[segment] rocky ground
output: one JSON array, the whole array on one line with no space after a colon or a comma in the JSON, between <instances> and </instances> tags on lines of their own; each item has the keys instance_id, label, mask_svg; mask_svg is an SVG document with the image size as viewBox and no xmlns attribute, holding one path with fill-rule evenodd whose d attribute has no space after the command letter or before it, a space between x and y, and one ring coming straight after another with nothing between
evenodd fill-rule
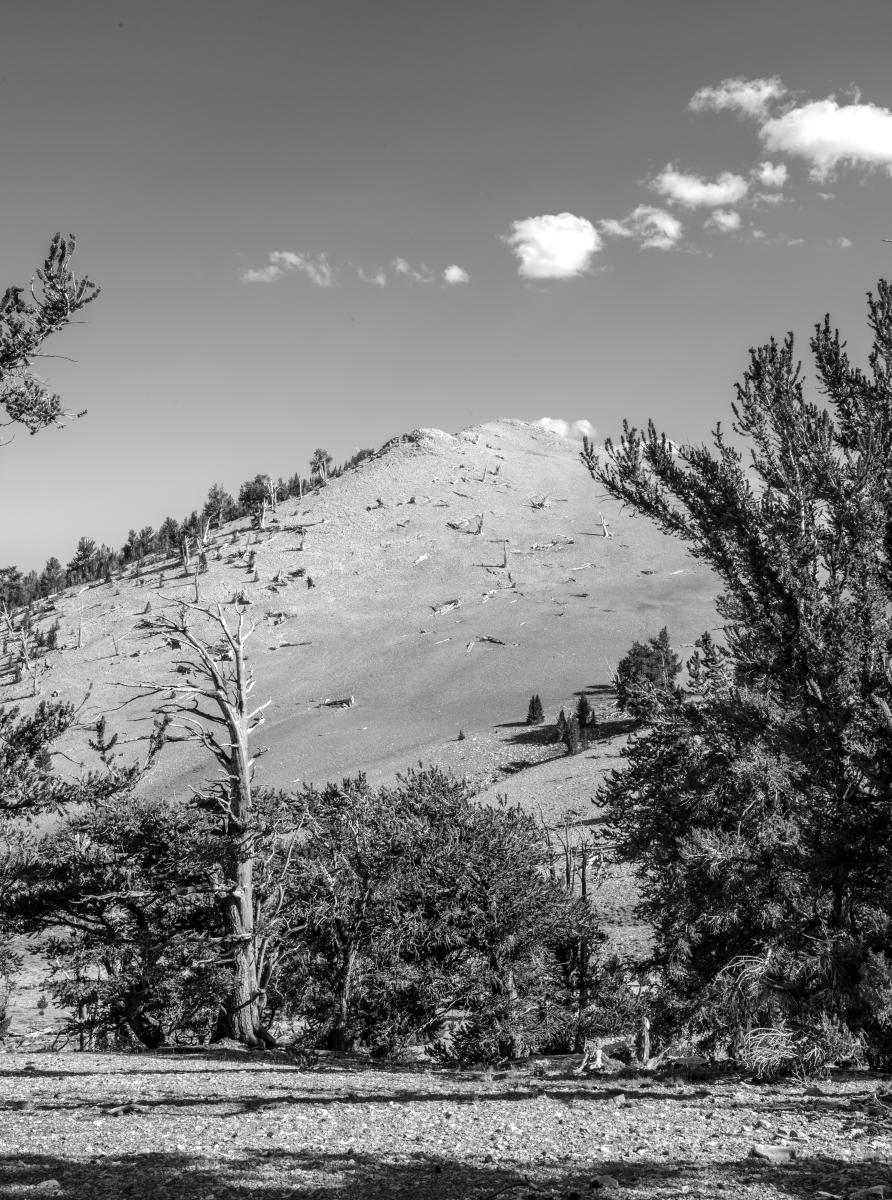
<instances>
[{"instance_id":1,"label":"rocky ground","mask_svg":"<svg viewBox=\"0 0 892 1200\"><path fill-rule=\"evenodd\" d=\"M574 1075L578 1058L554 1059L508 1071L459 1072L416 1064L388 1067L332 1056L305 1070L283 1056L204 1051L135 1056L14 1052L0 1056L0 1198L194 1197L203 1200L278 1200L319 1197L359 1200L399 1196L421 1200L538 1200L608 1195L620 1198L728 1197L872 1200L892 1195L892 1097L888 1079L859 1072L824 1083L759 1085L735 1075L701 1081L675 1076Z\"/></svg>"}]
</instances>

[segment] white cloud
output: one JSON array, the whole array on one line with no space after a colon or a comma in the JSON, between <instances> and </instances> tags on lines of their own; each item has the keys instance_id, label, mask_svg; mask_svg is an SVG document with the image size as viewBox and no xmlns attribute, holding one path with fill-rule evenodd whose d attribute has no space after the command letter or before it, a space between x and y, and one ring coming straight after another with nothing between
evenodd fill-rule
<instances>
[{"instance_id":1,"label":"white cloud","mask_svg":"<svg viewBox=\"0 0 892 1200\"><path fill-rule=\"evenodd\" d=\"M270 265L262 268L248 268L243 270L241 274L241 281L247 283L269 283L274 281L280 277L283 273L281 267Z\"/></svg>"},{"instance_id":2,"label":"white cloud","mask_svg":"<svg viewBox=\"0 0 892 1200\"><path fill-rule=\"evenodd\" d=\"M773 164L770 160L759 164L754 174L762 186L779 188L783 187L787 179L788 171L785 163Z\"/></svg>"},{"instance_id":3,"label":"white cloud","mask_svg":"<svg viewBox=\"0 0 892 1200\"><path fill-rule=\"evenodd\" d=\"M382 268L373 274L366 273L363 268L357 268L357 272L360 279L369 284L383 288L387 286L387 276Z\"/></svg>"},{"instance_id":4,"label":"white cloud","mask_svg":"<svg viewBox=\"0 0 892 1200\"><path fill-rule=\"evenodd\" d=\"M819 180L830 178L839 166L847 164L856 167L885 167L892 175L892 111L876 105L856 103L839 105L833 96L794 107L762 124L759 132L766 149L803 158L811 164L812 178Z\"/></svg>"},{"instance_id":5,"label":"white cloud","mask_svg":"<svg viewBox=\"0 0 892 1200\"><path fill-rule=\"evenodd\" d=\"M786 245L790 247L796 247L804 245L804 238L799 237L786 240Z\"/></svg>"},{"instance_id":6,"label":"white cloud","mask_svg":"<svg viewBox=\"0 0 892 1200\"><path fill-rule=\"evenodd\" d=\"M601 238L592 223L586 219L566 212L559 214L547 214L513 222L510 234L503 235L501 240L508 244L519 261L518 274L531 279L566 279L579 275L587 269L592 257L601 247Z\"/></svg>"},{"instance_id":7,"label":"white cloud","mask_svg":"<svg viewBox=\"0 0 892 1200\"><path fill-rule=\"evenodd\" d=\"M852 247L853 243L851 239L844 236L842 236L836 239L836 246L841 249L847 249Z\"/></svg>"},{"instance_id":8,"label":"white cloud","mask_svg":"<svg viewBox=\"0 0 892 1200\"><path fill-rule=\"evenodd\" d=\"M469 282L470 277L467 271L456 264L452 264L445 269L443 273L443 279L445 283L452 285L463 284Z\"/></svg>"},{"instance_id":9,"label":"white cloud","mask_svg":"<svg viewBox=\"0 0 892 1200\"><path fill-rule=\"evenodd\" d=\"M325 288L332 287L335 282L334 270L329 263L326 254L311 256L288 251L275 251L269 253L267 266L261 268L245 269L241 275L242 281L248 283L272 283L287 273L295 271L305 274L317 286Z\"/></svg>"},{"instance_id":10,"label":"white cloud","mask_svg":"<svg viewBox=\"0 0 892 1200\"><path fill-rule=\"evenodd\" d=\"M695 111L717 111L726 110L735 111L744 116L759 117L766 114L772 102L787 95L787 90L778 76L748 80L739 77L729 78L714 87L705 87L696 92L689 102L689 108Z\"/></svg>"},{"instance_id":11,"label":"white cloud","mask_svg":"<svg viewBox=\"0 0 892 1200\"><path fill-rule=\"evenodd\" d=\"M754 204L759 205L776 206L786 202L785 196L780 192L758 192L751 197Z\"/></svg>"},{"instance_id":12,"label":"white cloud","mask_svg":"<svg viewBox=\"0 0 892 1200\"><path fill-rule=\"evenodd\" d=\"M635 238L640 244L641 248L652 248L666 250L674 248L681 239L683 228L681 221L672 214L654 206L640 205L623 220L608 219L600 222L600 229L605 235L626 238Z\"/></svg>"},{"instance_id":13,"label":"white cloud","mask_svg":"<svg viewBox=\"0 0 892 1200\"><path fill-rule=\"evenodd\" d=\"M594 438L596 431L595 427L586 419L579 419L571 423L561 419L544 417L533 423L538 427L562 437L580 441L585 437Z\"/></svg>"},{"instance_id":14,"label":"white cloud","mask_svg":"<svg viewBox=\"0 0 892 1200\"><path fill-rule=\"evenodd\" d=\"M414 283L429 284L434 282L434 276L430 269L423 262L417 270L405 259L401 257L396 257L391 264L392 269L398 274L403 276Z\"/></svg>"},{"instance_id":15,"label":"white cloud","mask_svg":"<svg viewBox=\"0 0 892 1200\"><path fill-rule=\"evenodd\" d=\"M713 182L696 175L677 172L670 163L650 184L651 188L670 200L690 208L701 207L716 207L739 203L746 195L750 186L745 178L727 171L722 173Z\"/></svg>"},{"instance_id":16,"label":"white cloud","mask_svg":"<svg viewBox=\"0 0 892 1200\"><path fill-rule=\"evenodd\" d=\"M713 228L720 232L733 232L739 230L741 226L741 218L738 212L731 210L716 209L711 215L705 223L705 227Z\"/></svg>"}]
</instances>

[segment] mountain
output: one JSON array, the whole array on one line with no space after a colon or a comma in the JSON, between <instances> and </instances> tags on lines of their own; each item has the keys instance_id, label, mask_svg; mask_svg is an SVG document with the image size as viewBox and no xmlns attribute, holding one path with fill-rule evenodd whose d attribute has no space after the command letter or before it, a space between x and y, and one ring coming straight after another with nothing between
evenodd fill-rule
<instances>
[{"instance_id":1,"label":"mountain","mask_svg":"<svg viewBox=\"0 0 892 1200\"><path fill-rule=\"evenodd\" d=\"M531 753L519 728L532 692L541 695L549 721L585 687L603 710L613 669L630 644L667 626L682 657L701 630L715 625L713 576L673 541L599 492L579 460L579 443L523 421L501 420L451 434L427 428L390 441L374 456L303 499L281 503L271 527L255 532L246 519L222 528L209 549L209 570L200 577L201 600L230 607L234 596L244 595L257 628L249 645L258 701L272 699L259 741L270 748L258 765L258 782L281 787L297 780L319 782L363 770L376 782L420 760L441 762L486 781ZM42 689L82 703L82 725L104 714L123 742L146 733L148 706L134 699L140 683L173 682L173 652L140 627L152 616L194 596L194 582L173 559L105 583L59 594L46 621L59 619L61 652L52 654ZM178 745L165 750L149 785L172 795L214 768L195 747ZM67 752L82 758L83 735L69 741ZM326 703L353 697L351 708Z\"/></svg>"}]
</instances>

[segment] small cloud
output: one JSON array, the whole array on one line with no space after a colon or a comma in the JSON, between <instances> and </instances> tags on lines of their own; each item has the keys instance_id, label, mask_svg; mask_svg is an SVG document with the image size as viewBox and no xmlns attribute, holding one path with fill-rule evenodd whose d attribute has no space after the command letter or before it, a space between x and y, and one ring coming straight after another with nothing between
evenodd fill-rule
<instances>
[{"instance_id":1,"label":"small cloud","mask_svg":"<svg viewBox=\"0 0 892 1200\"><path fill-rule=\"evenodd\" d=\"M818 197L825 201L831 201L835 199L835 193L826 191L818 192Z\"/></svg>"},{"instance_id":2,"label":"small cloud","mask_svg":"<svg viewBox=\"0 0 892 1200\"><path fill-rule=\"evenodd\" d=\"M317 286L327 288L334 286L335 280L334 270L329 263L326 254L311 256L288 251L275 251L269 253L267 266L261 268L247 269L241 273L241 280L246 283L272 283L287 273L296 271L305 274Z\"/></svg>"},{"instance_id":3,"label":"small cloud","mask_svg":"<svg viewBox=\"0 0 892 1200\"><path fill-rule=\"evenodd\" d=\"M533 423L538 427L561 437L581 441L583 437L594 438L596 431L595 427L586 419L579 419L571 423L561 419L544 417Z\"/></svg>"},{"instance_id":4,"label":"small cloud","mask_svg":"<svg viewBox=\"0 0 892 1200\"><path fill-rule=\"evenodd\" d=\"M680 241L683 230L682 222L672 214L662 209L648 205L640 205L623 220L608 219L600 222L600 230L607 236L636 239L642 248L651 248L665 250L673 249Z\"/></svg>"},{"instance_id":5,"label":"small cloud","mask_svg":"<svg viewBox=\"0 0 892 1200\"><path fill-rule=\"evenodd\" d=\"M749 189L749 183L744 177L725 171L712 182L694 174L687 174L676 171L670 163L650 184L651 188L670 200L689 208L704 207L717 207L736 204L745 197Z\"/></svg>"},{"instance_id":6,"label":"small cloud","mask_svg":"<svg viewBox=\"0 0 892 1200\"><path fill-rule=\"evenodd\" d=\"M752 229L751 234L752 238L756 240L760 240L765 239L766 235L765 232L759 229Z\"/></svg>"},{"instance_id":7,"label":"small cloud","mask_svg":"<svg viewBox=\"0 0 892 1200\"><path fill-rule=\"evenodd\" d=\"M764 122L758 133L766 149L802 158L811 164L811 177L819 181L828 179L843 165L865 169L884 167L892 175L892 111L873 104L850 103L841 105L832 97L802 104Z\"/></svg>"},{"instance_id":8,"label":"small cloud","mask_svg":"<svg viewBox=\"0 0 892 1200\"><path fill-rule=\"evenodd\" d=\"M725 233L734 232L740 229L741 225L741 218L739 213L735 211L718 209L714 211L705 223L705 227L714 229Z\"/></svg>"},{"instance_id":9,"label":"small cloud","mask_svg":"<svg viewBox=\"0 0 892 1200\"><path fill-rule=\"evenodd\" d=\"M788 171L785 163L774 164L768 161L759 164L754 173L760 184L765 187L782 188L787 180Z\"/></svg>"},{"instance_id":10,"label":"small cloud","mask_svg":"<svg viewBox=\"0 0 892 1200\"><path fill-rule=\"evenodd\" d=\"M757 205L775 206L786 202L786 197L780 192L759 192L752 195L752 202Z\"/></svg>"},{"instance_id":11,"label":"small cloud","mask_svg":"<svg viewBox=\"0 0 892 1200\"><path fill-rule=\"evenodd\" d=\"M246 269L241 272L241 281L247 283L271 283L280 277L283 273L281 267L270 265L262 268L250 268Z\"/></svg>"},{"instance_id":12,"label":"small cloud","mask_svg":"<svg viewBox=\"0 0 892 1200\"><path fill-rule=\"evenodd\" d=\"M787 90L778 76L748 80L738 77L725 79L718 86L701 88L690 100L689 108L695 111L735 111L742 116L758 118L766 114L771 104L787 95Z\"/></svg>"},{"instance_id":13,"label":"small cloud","mask_svg":"<svg viewBox=\"0 0 892 1200\"><path fill-rule=\"evenodd\" d=\"M360 279L369 284L383 288L387 286L387 276L384 270L380 269L374 274L368 274L361 268L357 268L357 272Z\"/></svg>"},{"instance_id":14,"label":"small cloud","mask_svg":"<svg viewBox=\"0 0 892 1200\"><path fill-rule=\"evenodd\" d=\"M842 236L836 239L835 244L839 249L847 249L852 247L853 243L851 239L845 236Z\"/></svg>"},{"instance_id":15,"label":"small cloud","mask_svg":"<svg viewBox=\"0 0 892 1200\"><path fill-rule=\"evenodd\" d=\"M800 237L796 238L786 240L786 245L790 247L796 247L804 245L804 238Z\"/></svg>"},{"instance_id":16,"label":"small cloud","mask_svg":"<svg viewBox=\"0 0 892 1200\"><path fill-rule=\"evenodd\" d=\"M445 269L443 273L443 279L446 284L452 285L463 284L469 282L470 277L467 271L454 263Z\"/></svg>"},{"instance_id":17,"label":"small cloud","mask_svg":"<svg viewBox=\"0 0 892 1200\"><path fill-rule=\"evenodd\" d=\"M600 250L602 243L597 230L587 219L566 212L561 214L548 214L513 222L510 233L501 237L519 261L518 274L529 279L565 279L577 276L586 271L594 254Z\"/></svg>"},{"instance_id":18,"label":"small cloud","mask_svg":"<svg viewBox=\"0 0 892 1200\"><path fill-rule=\"evenodd\" d=\"M391 264L393 271L414 283L429 284L434 282L434 276L430 269L425 264L421 264L418 270L412 267L407 260L401 257L395 257Z\"/></svg>"}]
</instances>

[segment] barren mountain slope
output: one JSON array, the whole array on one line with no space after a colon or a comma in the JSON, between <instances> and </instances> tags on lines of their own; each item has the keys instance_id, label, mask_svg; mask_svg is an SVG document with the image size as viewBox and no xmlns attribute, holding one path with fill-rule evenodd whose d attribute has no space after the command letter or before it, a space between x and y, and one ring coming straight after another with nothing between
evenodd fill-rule
<instances>
[{"instance_id":1,"label":"barren mountain slope","mask_svg":"<svg viewBox=\"0 0 892 1200\"><path fill-rule=\"evenodd\" d=\"M250 644L259 701L272 698L260 741L271 748L260 764L258 780L273 785L338 777L362 769L375 781L420 760L437 760L487 777L510 758L518 730L496 728L523 719L531 692L540 693L550 720L581 689L608 683L614 664L635 639L652 635L665 623L682 655L697 634L714 623L715 579L676 543L600 494L578 458L579 444L521 421L498 421L453 436L436 430L416 431L304 500L279 504L279 526L255 534L244 520L223 529L210 552L210 570L200 577L201 599L229 604L242 591L258 628ZM82 713L84 723L105 712L124 741L147 731L145 703L123 704L139 682L183 681L170 673L174 652L139 627L154 614L193 596L193 583L173 561L145 573L56 597L63 651L50 656L53 666L42 687L76 701L91 691ZM170 794L199 779L210 767L194 747L170 746L163 755L150 785ZM353 696L353 708L328 707L324 701ZM246 566L248 551L256 552L257 582ZM457 599L461 606L441 613L435 610ZM303 567L315 587L293 573ZM604 538L599 513L613 536Z\"/></svg>"}]
</instances>

